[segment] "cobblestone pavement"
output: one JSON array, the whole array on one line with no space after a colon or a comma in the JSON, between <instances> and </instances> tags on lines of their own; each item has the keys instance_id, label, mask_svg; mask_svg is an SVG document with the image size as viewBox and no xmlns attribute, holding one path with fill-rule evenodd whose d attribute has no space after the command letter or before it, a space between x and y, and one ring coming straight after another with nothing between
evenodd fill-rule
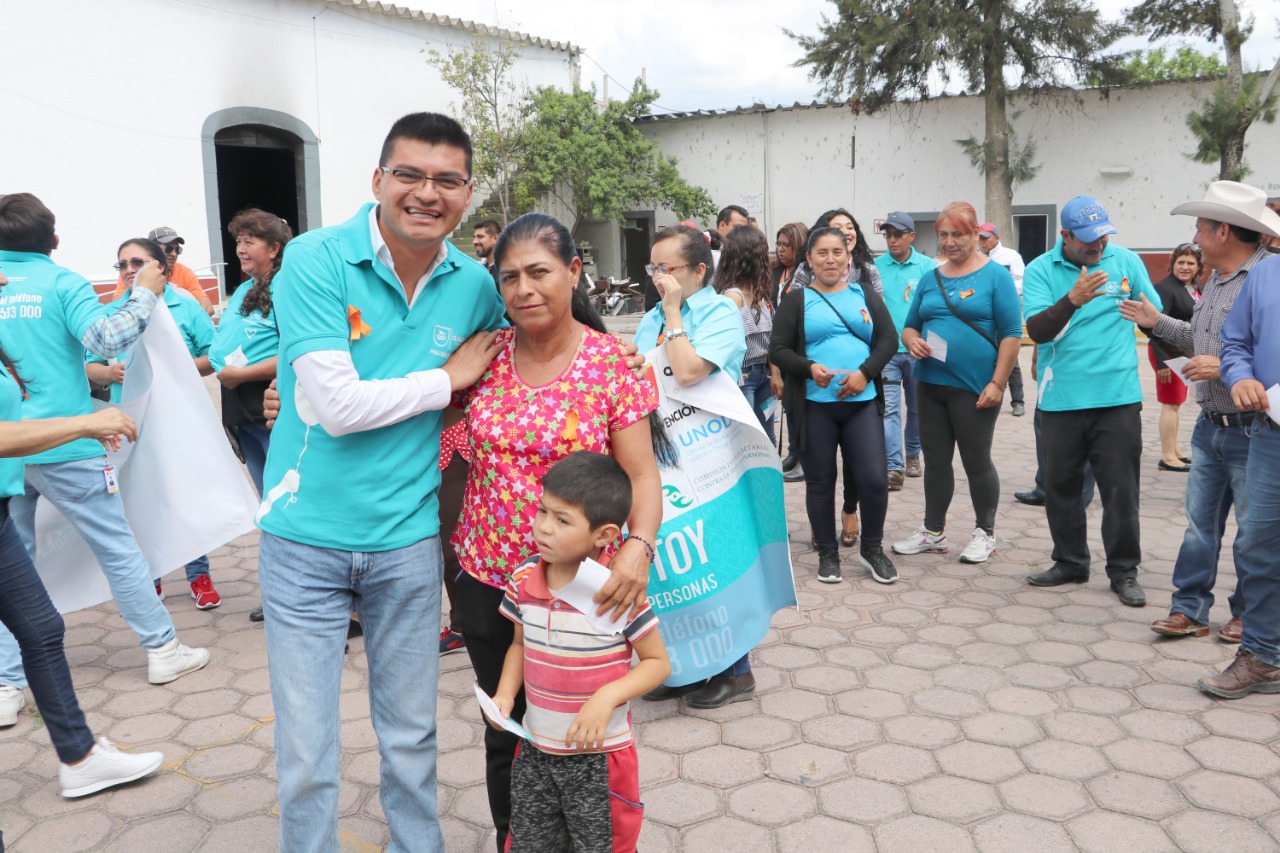
<instances>
[{"instance_id":1,"label":"cobblestone pavement","mask_svg":"<svg viewBox=\"0 0 1280 853\"><path fill-rule=\"evenodd\" d=\"M1227 663L1235 649L1213 638L1164 640L1147 628L1169 605L1169 574L1182 537L1185 476L1157 471L1156 404L1144 413L1145 458L1142 466L1143 582L1152 603L1142 610L1120 606L1100 571L1099 510L1089 510L1096 574L1086 586L1033 590L1023 576L1047 566L1050 542L1043 511L1015 503L1012 492L1030 487L1034 470L1031 418L1000 417L995 449L1004 487L997 528L1000 551L984 566L964 566L951 554L896 558L903 578L892 587L873 583L845 550L845 584L818 584L803 506L803 485L786 486L800 607L777 614L768 637L754 653L757 698L716 711L691 711L672 701L635 704L647 820L640 848L645 851L1035 851L1280 850L1280 698L1255 696L1233 702L1213 701L1194 688L1196 678ZM268 851L276 848L273 724L262 629L246 616L258 602L255 535L215 552L212 572L225 603L214 611L195 611L179 571L169 575L167 604L186 643L209 646L214 657L207 669L161 688L146 684L144 655L111 604L68 616L67 651L93 729L131 747L163 750L167 760L159 776L109 793L70 802L58 797L54 751L31 708L0 734L0 823L11 851ZM440 800L449 851L492 851L483 779L481 728L465 653L444 657L440 687ZM344 851L376 851L389 841L376 790L378 760L366 697L367 668L358 638L347 661L341 706L344 747L340 826ZM923 481L910 480L892 496L886 541L904 537L920 522ZM950 527L963 546L971 514L962 477ZM1228 563L1212 622L1221 624L1232 579ZM1186 441L1195 407L1182 411Z\"/></svg>"}]
</instances>

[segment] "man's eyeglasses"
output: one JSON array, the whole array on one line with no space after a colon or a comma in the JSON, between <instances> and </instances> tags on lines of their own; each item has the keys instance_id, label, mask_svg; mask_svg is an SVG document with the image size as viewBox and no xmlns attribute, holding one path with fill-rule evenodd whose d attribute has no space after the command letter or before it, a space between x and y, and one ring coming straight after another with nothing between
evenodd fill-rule
<instances>
[{"instance_id":1,"label":"man's eyeglasses","mask_svg":"<svg viewBox=\"0 0 1280 853\"><path fill-rule=\"evenodd\" d=\"M691 264L685 264L669 267L664 264L647 264L644 268L647 274L651 276L658 275L667 275L692 266Z\"/></svg>"},{"instance_id":2,"label":"man's eyeglasses","mask_svg":"<svg viewBox=\"0 0 1280 853\"><path fill-rule=\"evenodd\" d=\"M133 258L123 261L121 261L113 265L114 270L121 271L131 268L136 271L141 269L148 264L152 262L152 259Z\"/></svg>"},{"instance_id":3,"label":"man's eyeglasses","mask_svg":"<svg viewBox=\"0 0 1280 853\"><path fill-rule=\"evenodd\" d=\"M183 245L175 241L167 244L162 244L162 248L166 254L180 255L183 251Z\"/></svg>"},{"instance_id":4,"label":"man's eyeglasses","mask_svg":"<svg viewBox=\"0 0 1280 853\"><path fill-rule=\"evenodd\" d=\"M884 228L882 232L887 239L898 239L915 232L908 231L904 231L892 228Z\"/></svg>"},{"instance_id":5,"label":"man's eyeglasses","mask_svg":"<svg viewBox=\"0 0 1280 853\"><path fill-rule=\"evenodd\" d=\"M438 191L444 195L449 195L459 193L471 183L470 179L463 178L455 175L429 176L412 169L400 168L379 167L382 172L390 176L401 186L415 189L423 187L428 183L433 183Z\"/></svg>"}]
</instances>

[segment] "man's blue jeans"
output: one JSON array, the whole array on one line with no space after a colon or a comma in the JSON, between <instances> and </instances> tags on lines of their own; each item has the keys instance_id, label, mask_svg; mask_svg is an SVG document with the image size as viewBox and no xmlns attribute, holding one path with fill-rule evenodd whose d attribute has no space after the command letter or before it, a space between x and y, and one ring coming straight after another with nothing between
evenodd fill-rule
<instances>
[{"instance_id":1,"label":"man's blue jeans","mask_svg":"<svg viewBox=\"0 0 1280 853\"><path fill-rule=\"evenodd\" d=\"M1233 546L1233 554L1238 566L1240 558L1239 550L1246 528L1248 509L1246 484L1250 443L1246 427L1219 426L1200 416L1194 426L1191 443L1194 460L1188 479L1185 500L1187 524L1183 542L1173 570L1174 593L1170 612L1183 614L1199 624L1207 624L1214 600L1213 589L1217 576L1218 561L1227 519L1234 503L1238 531ZM1229 599L1232 616L1240 615L1243 607L1238 586Z\"/></svg>"},{"instance_id":2,"label":"man's blue jeans","mask_svg":"<svg viewBox=\"0 0 1280 853\"><path fill-rule=\"evenodd\" d=\"M53 504L84 538L103 570L122 618L138 636L141 645L149 649L161 646L174 638L175 630L171 617L156 595L150 569L138 546L125 514L120 495L107 492L103 471L107 464L105 455L83 460L25 466L25 494L11 499L10 510L20 538L33 560L35 556L35 515L37 500L42 496ZM7 630L0 629L0 684L22 686L27 684L21 668L19 646Z\"/></svg>"},{"instance_id":3,"label":"man's blue jeans","mask_svg":"<svg viewBox=\"0 0 1280 853\"><path fill-rule=\"evenodd\" d=\"M1248 516L1248 524L1235 543L1236 564L1238 579L1237 595L1243 605L1242 646L1270 666L1280 666L1280 432L1259 421L1247 429L1250 439L1248 462L1249 475L1245 487Z\"/></svg>"},{"instance_id":4,"label":"man's blue jeans","mask_svg":"<svg viewBox=\"0 0 1280 853\"><path fill-rule=\"evenodd\" d=\"M905 466L902 408L906 408L905 452L907 457L919 457L921 449L916 399L917 389L913 373L914 361L907 353L897 353L886 365L882 374L885 402L884 419L887 471L903 471Z\"/></svg>"},{"instance_id":5,"label":"man's blue jeans","mask_svg":"<svg viewBox=\"0 0 1280 853\"><path fill-rule=\"evenodd\" d=\"M772 443L776 446L773 416L766 418L762 405L772 397L772 392L769 381L770 377L769 369L767 363L759 363L746 368L743 375L740 389L750 404L754 413L764 429Z\"/></svg>"},{"instance_id":6,"label":"man's blue jeans","mask_svg":"<svg viewBox=\"0 0 1280 853\"><path fill-rule=\"evenodd\" d=\"M381 761L379 796L391 833L390 853L436 853L445 849L437 814L436 759L436 710L442 557L438 536L399 549L369 554L308 546L263 532L258 549L272 699L276 716L275 739L282 850L291 853L337 853L341 684L348 622L352 611L359 611L369 672L368 695Z\"/></svg>"}]
</instances>

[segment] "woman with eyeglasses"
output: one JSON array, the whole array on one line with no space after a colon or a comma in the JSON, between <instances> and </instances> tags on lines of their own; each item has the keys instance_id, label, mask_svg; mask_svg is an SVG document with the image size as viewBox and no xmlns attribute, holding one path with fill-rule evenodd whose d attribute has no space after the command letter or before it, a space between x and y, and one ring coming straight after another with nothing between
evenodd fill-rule
<instances>
[{"instance_id":1,"label":"woman with eyeglasses","mask_svg":"<svg viewBox=\"0 0 1280 853\"><path fill-rule=\"evenodd\" d=\"M1148 356L1156 375L1156 397L1161 406L1159 425L1162 456L1157 465L1160 470L1187 473L1191 463L1188 453L1178 448L1180 406L1185 403L1188 393L1187 384L1174 376L1165 361L1181 356L1186 357L1193 354L1175 349L1153 337L1149 340ZM1195 291L1203 266L1199 247L1192 243L1184 243L1175 248L1170 257L1167 277L1154 285L1163 303L1162 313L1175 319L1190 322L1196 301Z\"/></svg>"},{"instance_id":2,"label":"woman with eyeglasses","mask_svg":"<svg viewBox=\"0 0 1280 853\"><path fill-rule=\"evenodd\" d=\"M862 522L860 560L877 582L892 583L899 577L882 544L888 494L883 417L884 397L878 381L884 367L897 349L897 334L884 301L875 290L849 277L850 250L843 231L831 226L811 230L806 261L816 276L806 289L791 292L778 308L769 357L782 371L785 385L783 398L796 433L806 476L806 509L819 559L818 581L837 584L842 578L835 522L836 454L841 453L846 474L861 501Z\"/></svg>"},{"instance_id":3,"label":"woman with eyeglasses","mask_svg":"<svg viewBox=\"0 0 1280 853\"><path fill-rule=\"evenodd\" d=\"M214 307L194 271L177 260L183 251L184 240L173 228L162 226L150 231L147 237L162 247L168 261L167 282L192 296L207 314L213 315ZM117 299L126 292L127 288L122 277L112 298Z\"/></svg>"},{"instance_id":4,"label":"woman with eyeglasses","mask_svg":"<svg viewBox=\"0 0 1280 853\"><path fill-rule=\"evenodd\" d=\"M659 230L651 247L651 262L646 267L662 300L644 315L633 339L641 354L662 346L679 386L695 385L718 369L738 383L742 375L742 366L748 347L741 315L733 300L717 293L710 283L715 271L710 241L706 235L683 224ZM683 687L660 687L643 697L651 701L682 696L690 708L714 708L752 698L756 686L747 654L707 682ZM742 226L732 232L751 230Z\"/></svg>"},{"instance_id":5,"label":"woman with eyeglasses","mask_svg":"<svg viewBox=\"0 0 1280 853\"><path fill-rule=\"evenodd\" d=\"M214 334L212 322L196 300L170 283L166 283L163 298L201 377L214 372L210 365L209 353ZM134 238L123 243L118 250L118 261L115 266L127 291L110 306L117 307L127 299L140 270L153 260L167 277L169 270L169 260L160 244L148 238ZM131 350L110 361L94 354L87 355L86 371L90 384L107 393L110 403L121 402L123 380L135 352ZM186 577L198 609L210 609L221 605L220 597L212 583L207 555L195 558L185 566ZM162 595L162 584L156 580L156 592Z\"/></svg>"}]
</instances>

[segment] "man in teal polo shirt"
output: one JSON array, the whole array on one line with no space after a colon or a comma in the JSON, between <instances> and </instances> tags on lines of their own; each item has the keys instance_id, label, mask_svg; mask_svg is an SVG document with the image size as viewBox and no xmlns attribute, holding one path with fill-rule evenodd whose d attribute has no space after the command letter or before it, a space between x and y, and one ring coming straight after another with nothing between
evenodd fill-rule
<instances>
[{"instance_id":1,"label":"man in teal polo shirt","mask_svg":"<svg viewBox=\"0 0 1280 853\"><path fill-rule=\"evenodd\" d=\"M916 385L913 373L914 362L900 339L898 352L886 366L882 375L885 399L884 417L887 465L891 489L903 486L903 476L918 477L922 474L920 458L921 450L916 404ZM933 259L913 249L915 229L913 218L899 210L888 214L881 229L889 249L888 253L874 259L880 274L886 304L900 336L915 289L937 265ZM906 412L905 457L904 461L903 408Z\"/></svg>"},{"instance_id":2,"label":"man in teal polo shirt","mask_svg":"<svg viewBox=\"0 0 1280 853\"><path fill-rule=\"evenodd\" d=\"M1087 582L1091 568L1084 503L1080 499L1086 459L1093 467L1103 505L1102 533L1110 586L1124 605L1145 606L1145 595L1135 579L1141 557L1138 468L1141 452L1141 392L1134 326L1119 310L1120 302L1144 295L1159 308L1160 302L1138 255L1108 242L1116 230L1099 201L1083 195L1068 202L1061 211L1061 237L1053 249L1028 264L1023 280L1023 301L1029 337L1038 344L1039 396L1045 452L1046 510L1053 543L1053 567L1027 579L1035 587Z\"/></svg>"},{"instance_id":3,"label":"man in teal polo shirt","mask_svg":"<svg viewBox=\"0 0 1280 853\"><path fill-rule=\"evenodd\" d=\"M259 564L274 711L282 851L338 850L339 735L344 643L351 611L360 611L369 670L369 701L381 757L380 800L391 833L389 851L443 851L444 843L436 812L436 697L442 561L439 538L438 461L442 414L453 392L475 382L495 355L493 331L504 325L502 304L487 272L447 242L471 200L471 142L457 122L440 114L418 113L397 120L387 137L371 181L375 200L342 225L307 232L289 243L272 288L280 337L279 406L264 476Z\"/></svg>"}]
</instances>

